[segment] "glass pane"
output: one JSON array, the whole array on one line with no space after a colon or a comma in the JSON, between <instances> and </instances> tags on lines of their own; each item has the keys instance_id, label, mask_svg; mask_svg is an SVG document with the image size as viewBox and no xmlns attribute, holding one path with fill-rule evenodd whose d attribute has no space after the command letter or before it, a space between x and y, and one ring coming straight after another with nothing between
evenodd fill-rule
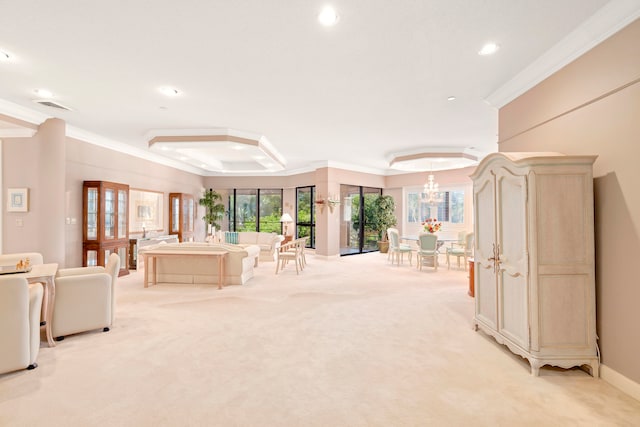
<instances>
[{"instance_id":1,"label":"glass pane","mask_svg":"<svg viewBox=\"0 0 640 427\"><path fill-rule=\"evenodd\" d=\"M277 190L261 189L259 193L260 203L259 231L264 232L274 232L278 234L282 233L282 223L280 223L280 218L282 215L282 190L278 189Z\"/></svg>"},{"instance_id":2,"label":"glass pane","mask_svg":"<svg viewBox=\"0 0 640 427\"><path fill-rule=\"evenodd\" d=\"M419 192L407 193L407 222L412 223L421 222L420 217L420 201Z\"/></svg>"},{"instance_id":3,"label":"glass pane","mask_svg":"<svg viewBox=\"0 0 640 427\"><path fill-rule=\"evenodd\" d=\"M118 248L118 255L120 259L120 263L121 267L127 265L127 255L126 257L127 252L126 247L120 247L122 248Z\"/></svg>"},{"instance_id":4,"label":"glass pane","mask_svg":"<svg viewBox=\"0 0 640 427\"><path fill-rule=\"evenodd\" d=\"M229 196L229 205L228 203L229 208L228 212L229 220L229 231L236 231L234 226L235 222L235 211L234 207L235 199L233 194L232 192Z\"/></svg>"},{"instance_id":5,"label":"glass pane","mask_svg":"<svg viewBox=\"0 0 640 427\"><path fill-rule=\"evenodd\" d=\"M363 216L364 224L362 246L362 252L368 252L378 250L378 232L372 225L374 214L374 202L381 193L380 189L365 187L363 187Z\"/></svg>"},{"instance_id":6,"label":"glass pane","mask_svg":"<svg viewBox=\"0 0 640 427\"><path fill-rule=\"evenodd\" d=\"M119 189L118 194L118 238L126 238L127 234L127 217L128 213L127 206L127 192Z\"/></svg>"},{"instance_id":7,"label":"glass pane","mask_svg":"<svg viewBox=\"0 0 640 427\"><path fill-rule=\"evenodd\" d=\"M194 216L194 202L192 198L185 198L183 201L184 216L183 219L183 230L189 232L193 232L194 222L193 218Z\"/></svg>"},{"instance_id":8,"label":"glass pane","mask_svg":"<svg viewBox=\"0 0 640 427\"><path fill-rule=\"evenodd\" d=\"M105 201L105 210L104 214L105 218L105 225L104 238L115 238L115 194L114 190L108 189L104 193Z\"/></svg>"},{"instance_id":9,"label":"glass pane","mask_svg":"<svg viewBox=\"0 0 640 427\"><path fill-rule=\"evenodd\" d=\"M451 206L450 211L450 223L463 224L464 222L464 201L465 195L464 191L450 191L450 202Z\"/></svg>"},{"instance_id":10,"label":"glass pane","mask_svg":"<svg viewBox=\"0 0 640 427\"><path fill-rule=\"evenodd\" d=\"M193 231L194 230L195 210L195 202L192 197L189 200L189 231Z\"/></svg>"},{"instance_id":11,"label":"glass pane","mask_svg":"<svg viewBox=\"0 0 640 427\"><path fill-rule=\"evenodd\" d=\"M177 197L172 197L171 201L170 201L172 208L172 218L170 219L171 223L171 232L174 233L178 233L179 231L179 221L180 207L179 198Z\"/></svg>"},{"instance_id":12,"label":"glass pane","mask_svg":"<svg viewBox=\"0 0 640 427\"><path fill-rule=\"evenodd\" d=\"M440 221L444 221L446 222L450 221L449 213L450 214L449 208L450 196L450 192L441 192L440 197L442 198L442 202L439 203L437 209L437 214L433 217Z\"/></svg>"},{"instance_id":13,"label":"glass pane","mask_svg":"<svg viewBox=\"0 0 640 427\"><path fill-rule=\"evenodd\" d=\"M97 258L98 254L96 250L88 250L87 253L87 266L97 266Z\"/></svg>"},{"instance_id":14,"label":"glass pane","mask_svg":"<svg viewBox=\"0 0 640 427\"><path fill-rule=\"evenodd\" d=\"M312 196L312 187L306 187L302 188L297 188L297 223L311 224L311 215L312 199L311 194ZM298 237L304 237L303 235Z\"/></svg>"},{"instance_id":15,"label":"glass pane","mask_svg":"<svg viewBox=\"0 0 640 427\"><path fill-rule=\"evenodd\" d=\"M87 240L93 240L97 239L97 229L98 189L96 188L88 188L87 197Z\"/></svg>"},{"instance_id":16,"label":"glass pane","mask_svg":"<svg viewBox=\"0 0 640 427\"><path fill-rule=\"evenodd\" d=\"M236 220L236 231L256 231L257 190L253 189L254 190L236 190L236 214L235 212Z\"/></svg>"},{"instance_id":17,"label":"glass pane","mask_svg":"<svg viewBox=\"0 0 640 427\"><path fill-rule=\"evenodd\" d=\"M109 256L111 253L111 251L109 250L104 250L104 265L102 266L106 266L106 264L108 261ZM121 265L123 265L122 263Z\"/></svg>"},{"instance_id":18,"label":"glass pane","mask_svg":"<svg viewBox=\"0 0 640 427\"><path fill-rule=\"evenodd\" d=\"M297 232L307 234L297 234L297 237L310 237L307 241L307 247L315 248L315 229L316 214L317 210L313 202L315 198L315 186L309 186L307 187L299 187L296 192L297 208L296 214Z\"/></svg>"},{"instance_id":19,"label":"glass pane","mask_svg":"<svg viewBox=\"0 0 640 427\"><path fill-rule=\"evenodd\" d=\"M360 252L360 240L359 238L361 225L360 216L360 186L341 185L341 194L340 198L343 205L341 212L340 250L341 255L351 254Z\"/></svg>"}]
</instances>

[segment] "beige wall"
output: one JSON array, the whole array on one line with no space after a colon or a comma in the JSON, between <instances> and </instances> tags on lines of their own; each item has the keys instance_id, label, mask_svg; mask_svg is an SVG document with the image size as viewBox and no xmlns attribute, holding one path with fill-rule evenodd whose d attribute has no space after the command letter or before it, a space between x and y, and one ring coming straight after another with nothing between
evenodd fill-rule
<instances>
[{"instance_id":1,"label":"beige wall","mask_svg":"<svg viewBox=\"0 0 640 427\"><path fill-rule=\"evenodd\" d=\"M638 186L640 171L638 160L640 156L640 19L501 109L499 115L500 151L556 151L571 154L595 154L599 156L594 166L596 248L597 325L603 364L640 384L640 364L637 359L640 352L640 288L635 270L640 244L640 192Z\"/></svg>"},{"instance_id":2,"label":"beige wall","mask_svg":"<svg viewBox=\"0 0 640 427\"><path fill-rule=\"evenodd\" d=\"M41 252L47 261L63 264L65 260L64 241L64 205L60 196L64 193L64 178L65 172L64 145L65 123L58 119L50 119L43 123L32 138L8 138L3 141L2 171L4 196L7 188L27 188L29 192L28 212L6 212L6 196L3 201L3 242L2 249L4 253L34 251Z\"/></svg>"},{"instance_id":3,"label":"beige wall","mask_svg":"<svg viewBox=\"0 0 640 427\"><path fill-rule=\"evenodd\" d=\"M164 193L163 220L165 229L159 234L169 234L169 207L168 195L172 192L180 192L193 195L196 200L197 209L195 225L196 240L204 240L205 234L204 222L200 219L204 216L204 209L197 205L197 200L204 189L202 177L121 153L73 139L68 137L66 145L67 164L66 183L66 217L76 222L67 226L66 250L67 256L67 265L77 266L82 264L82 185L84 180L102 180L127 184L131 188L155 191ZM130 237L140 236L131 233Z\"/></svg>"}]
</instances>

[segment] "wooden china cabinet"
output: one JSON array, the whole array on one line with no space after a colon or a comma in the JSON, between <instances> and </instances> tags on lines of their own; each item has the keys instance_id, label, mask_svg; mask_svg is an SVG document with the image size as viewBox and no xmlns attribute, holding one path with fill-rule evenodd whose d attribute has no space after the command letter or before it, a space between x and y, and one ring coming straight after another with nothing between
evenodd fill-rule
<instances>
[{"instance_id":1,"label":"wooden china cabinet","mask_svg":"<svg viewBox=\"0 0 640 427\"><path fill-rule=\"evenodd\" d=\"M128 235L129 197L129 185L103 181L84 181L83 186L83 266L105 266L110 253L117 253L120 258L120 276L129 273L128 266L129 239Z\"/></svg>"},{"instance_id":2,"label":"wooden china cabinet","mask_svg":"<svg viewBox=\"0 0 640 427\"><path fill-rule=\"evenodd\" d=\"M194 240L194 233L195 213L196 213L194 197L191 195L183 193L169 193L169 234L177 234L179 242L189 242Z\"/></svg>"}]
</instances>

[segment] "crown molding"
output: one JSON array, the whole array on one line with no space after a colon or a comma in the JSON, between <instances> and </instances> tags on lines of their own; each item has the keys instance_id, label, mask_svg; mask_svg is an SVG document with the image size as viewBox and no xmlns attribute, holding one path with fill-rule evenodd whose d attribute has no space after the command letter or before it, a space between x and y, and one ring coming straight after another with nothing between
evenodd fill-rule
<instances>
[{"instance_id":1,"label":"crown molding","mask_svg":"<svg viewBox=\"0 0 640 427\"><path fill-rule=\"evenodd\" d=\"M1 99L0 100L0 113L26 122L38 125L49 119L54 117L20 105Z\"/></svg>"},{"instance_id":2,"label":"crown molding","mask_svg":"<svg viewBox=\"0 0 640 427\"><path fill-rule=\"evenodd\" d=\"M80 140L84 142L99 146L136 157L159 164L202 176L203 172L201 169L189 166L181 162L175 161L160 155L134 147L130 145L116 141L74 126L67 125L65 134L69 137Z\"/></svg>"},{"instance_id":3,"label":"crown molding","mask_svg":"<svg viewBox=\"0 0 640 427\"><path fill-rule=\"evenodd\" d=\"M612 0L564 38L514 77L487 97L486 101L491 105L497 108L501 108L536 85L596 46L640 17L640 0Z\"/></svg>"}]
</instances>

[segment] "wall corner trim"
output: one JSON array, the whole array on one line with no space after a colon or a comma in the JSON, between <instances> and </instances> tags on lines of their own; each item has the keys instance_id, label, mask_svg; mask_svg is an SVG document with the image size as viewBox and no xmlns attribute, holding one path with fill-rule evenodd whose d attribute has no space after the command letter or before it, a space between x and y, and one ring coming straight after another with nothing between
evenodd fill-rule
<instances>
[{"instance_id":1,"label":"wall corner trim","mask_svg":"<svg viewBox=\"0 0 640 427\"><path fill-rule=\"evenodd\" d=\"M640 384L628 378L611 368L601 363L600 368L600 377L605 381L639 401L640 401Z\"/></svg>"}]
</instances>

